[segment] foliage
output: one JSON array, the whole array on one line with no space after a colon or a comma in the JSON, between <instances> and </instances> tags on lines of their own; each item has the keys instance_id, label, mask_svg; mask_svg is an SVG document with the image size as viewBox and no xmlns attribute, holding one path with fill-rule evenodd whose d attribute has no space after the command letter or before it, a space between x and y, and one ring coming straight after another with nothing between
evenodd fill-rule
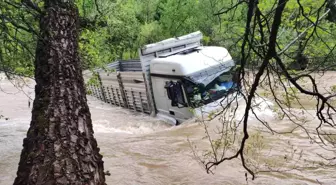
<instances>
[{"instance_id":1,"label":"foliage","mask_svg":"<svg viewBox=\"0 0 336 185\"><path fill-rule=\"evenodd\" d=\"M5 71L9 74L18 74L26 76L31 76L33 73L33 61L37 35L36 36L37 25L36 12L32 11L26 7L20 5L16 3L18 1L9 2L5 1L1 1L0 4L0 58L0 71Z\"/></svg>"},{"instance_id":2,"label":"foliage","mask_svg":"<svg viewBox=\"0 0 336 185\"><path fill-rule=\"evenodd\" d=\"M240 58L240 49L245 28L244 22L247 20L243 13L248 9L244 6L237 6L231 11L223 12L231 7L234 1L228 0L187 0L183 1L169 0L102 0L98 1L92 0L76 0L81 18L81 24L80 51L84 69L91 69L99 67L118 59L138 58L138 48L144 45L168 38L178 36L199 30L204 34L203 45L216 45L228 48L232 56L239 62ZM0 59L2 64L1 69L12 73L32 76L34 68L33 64L35 44L38 33L39 8L43 8L43 1L32 1L37 7L29 6L26 2L5 0L0 2L1 8L1 31L0 35L1 49ZM336 28L333 23L323 19L313 35L313 28L309 29L306 34L291 46L283 55L289 68L295 60L301 44L313 45L302 53L309 58L309 67L317 66L322 62L332 62L336 55L335 49L331 52L330 48L335 48ZM294 0L290 0L284 13L283 22L279 36L279 47L282 48L291 38L296 37L305 30L308 25L317 20L316 9L322 5L324 1L307 0L301 1L301 6ZM273 1L261 0L259 6L262 13L266 14L271 11L274 4ZM306 17L298 16L305 13ZM252 57L251 62L257 62Z\"/></svg>"}]
</instances>

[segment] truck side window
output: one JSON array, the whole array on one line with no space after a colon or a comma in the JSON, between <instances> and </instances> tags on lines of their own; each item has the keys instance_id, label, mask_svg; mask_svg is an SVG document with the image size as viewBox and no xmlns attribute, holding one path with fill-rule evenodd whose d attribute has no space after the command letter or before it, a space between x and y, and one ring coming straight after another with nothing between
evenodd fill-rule
<instances>
[{"instance_id":1,"label":"truck side window","mask_svg":"<svg viewBox=\"0 0 336 185\"><path fill-rule=\"evenodd\" d=\"M182 87L182 84L180 82L176 82L170 81L168 82L166 82L165 89L166 87L168 97L171 101L171 106L176 106L183 105L183 107L186 106L186 102L184 98Z\"/></svg>"}]
</instances>

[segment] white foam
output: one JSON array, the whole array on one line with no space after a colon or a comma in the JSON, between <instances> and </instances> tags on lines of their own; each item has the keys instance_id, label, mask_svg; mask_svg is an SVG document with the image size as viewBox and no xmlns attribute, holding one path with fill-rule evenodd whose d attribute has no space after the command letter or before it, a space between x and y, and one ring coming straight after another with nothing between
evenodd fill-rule
<instances>
[{"instance_id":1,"label":"white foam","mask_svg":"<svg viewBox=\"0 0 336 185\"><path fill-rule=\"evenodd\" d=\"M122 125L111 122L108 120L96 120L93 122L94 126L93 127L95 132L104 133L113 133L134 134L144 134L151 133L157 131L165 130L165 129L169 128L168 125L158 121L154 120L142 120L144 121L139 120L138 122L134 122L134 120L129 120L131 121L122 123Z\"/></svg>"},{"instance_id":2,"label":"white foam","mask_svg":"<svg viewBox=\"0 0 336 185\"><path fill-rule=\"evenodd\" d=\"M264 117L273 118L275 115L275 111L274 113L273 108L274 104L270 101L266 99L259 98L255 98L255 100L252 105L255 113L258 117L260 116Z\"/></svg>"},{"instance_id":3,"label":"white foam","mask_svg":"<svg viewBox=\"0 0 336 185\"><path fill-rule=\"evenodd\" d=\"M132 134L134 133L124 130L111 127L107 127L103 125L101 125L95 124L93 128L94 128L95 133L119 133L128 134Z\"/></svg>"},{"instance_id":4,"label":"white foam","mask_svg":"<svg viewBox=\"0 0 336 185\"><path fill-rule=\"evenodd\" d=\"M258 119L255 117L257 117L262 120L272 119L275 117L275 113L273 110L273 108L274 104L270 101L266 99L259 98L255 98L252 102L252 105L253 113L251 109L250 108L248 120L254 120ZM246 105L244 101L239 104L235 117L236 121L240 121L243 117L245 113Z\"/></svg>"}]
</instances>

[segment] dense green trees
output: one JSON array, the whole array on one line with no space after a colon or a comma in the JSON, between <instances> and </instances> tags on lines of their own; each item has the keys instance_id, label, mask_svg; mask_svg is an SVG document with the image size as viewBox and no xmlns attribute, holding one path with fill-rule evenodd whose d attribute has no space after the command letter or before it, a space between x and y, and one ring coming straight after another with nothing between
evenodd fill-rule
<instances>
[{"instance_id":1,"label":"dense green trees","mask_svg":"<svg viewBox=\"0 0 336 185\"><path fill-rule=\"evenodd\" d=\"M37 37L37 19L38 13L34 10L30 8L27 4L23 3L22 4L17 1L0 1L0 66L0 70L8 72L8 74L18 74L32 76L33 74L33 70L34 50Z\"/></svg>"},{"instance_id":2,"label":"dense green trees","mask_svg":"<svg viewBox=\"0 0 336 185\"><path fill-rule=\"evenodd\" d=\"M137 58L137 49L143 45L174 36L178 36L198 30L204 33L203 45L219 45L229 48L230 52L239 60L239 50L245 25L246 18L244 14L246 7L238 6L230 11L224 12L234 5L235 1L227 0L186 0L182 1L170 0L102 0L98 1L92 0L76 0L81 18L81 32L80 41L81 57L85 63L84 68L93 68L120 58L126 59L131 58ZM309 58L311 62L321 62L326 55L335 55L335 51L330 53L330 49L335 45L333 41L336 37L336 32L332 17L335 17L335 11L331 11L321 19L320 26L316 28L316 34L311 34L315 29L305 29L315 22L317 17L316 11L320 7L333 9L331 1L300 0L300 4L295 0L290 0L284 11L283 19L285 23L280 27L279 41L279 48L283 48L295 37L302 34L300 38L289 47L284 54L288 63L294 61L296 57L302 54ZM17 1L2 0L1 5L1 25L0 42L2 43L1 60L2 67L9 71L31 75L33 70L32 59L36 37L36 31L39 7L43 5L40 0L32 2L40 2L33 6ZM261 0L259 4L260 10L265 14L273 8L273 1ZM304 44L315 45L308 50L300 53L300 47ZM302 12L307 17L299 16Z\"/></svg>"},{"instance_id":3,"label":"dense green trees","mask_svg":"<svg viewBox=\"0 0 336 185\"><path fill-rule=\"evenodd\" d=\"M234 11L230 11L224 14L216 15L221 12L232 6L232 1L226 0L196 0L175 1L177 0L135 1L133 0L123 1L118 0L112 6L114 11L105 10L112 13L107 14L108 27L111 28L106 40L110 47L118 48L119 52L115 53L114 57L132 58L137 57L136 50L143 45L166 38L181 35L198 30L201 30L205 36L203 42L206 45L218 45L230 48L230 52L239 59L239 50L244 29L246 19L244 15L244 7L239 6ZM279 40L281 40L279 47L282 48L294 38L303 32L305 36L300 38L299 41L294 43L284 54L287 56L293 56L288 58L289 63L295 58L293 54L299 52L299 46L304 43L316 46L304 52L309 58L321 60L320 58L329 53L334 44L336 33L334 23L322 18L320 25L315 32L318 34L312 34L313 28L305 30L309 25L313 24L317 17L316 11L321 7L326 8L324 1L304 0L300 4L295 0L290 0L284 12L283 20L286 20L280 29ZM259 1L261 12L266 13L272 9L273 5L272 1ZM300 16L300 13L305 14L307 18Z\"/></svg>"}]
</instances>

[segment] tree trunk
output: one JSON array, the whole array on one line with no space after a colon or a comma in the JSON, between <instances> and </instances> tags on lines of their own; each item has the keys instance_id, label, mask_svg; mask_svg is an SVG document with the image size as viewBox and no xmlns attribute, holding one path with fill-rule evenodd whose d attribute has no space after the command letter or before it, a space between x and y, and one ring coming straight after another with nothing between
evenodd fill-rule
<instances>
[{"instance_id":1,"label":"tree trunk","mask_svg":"<svg viewBox=\"0 0 336 185\"><path fill-rule=\"evenodd\" d=\"M73 2L69 0L45 0L45 11L40 21L40 35L36 50L35 71L36 86L35 87L35 98L32 113L32 120L27 135L23 142L23 146L17 174L14 185L41 185L58 184L62 185L69 184L101 185L105 184L105 180L102 157L99 153L99 149L93 134L91 117L87 103L78 50L78 11Z\"/></svg>"}]
</instances>

